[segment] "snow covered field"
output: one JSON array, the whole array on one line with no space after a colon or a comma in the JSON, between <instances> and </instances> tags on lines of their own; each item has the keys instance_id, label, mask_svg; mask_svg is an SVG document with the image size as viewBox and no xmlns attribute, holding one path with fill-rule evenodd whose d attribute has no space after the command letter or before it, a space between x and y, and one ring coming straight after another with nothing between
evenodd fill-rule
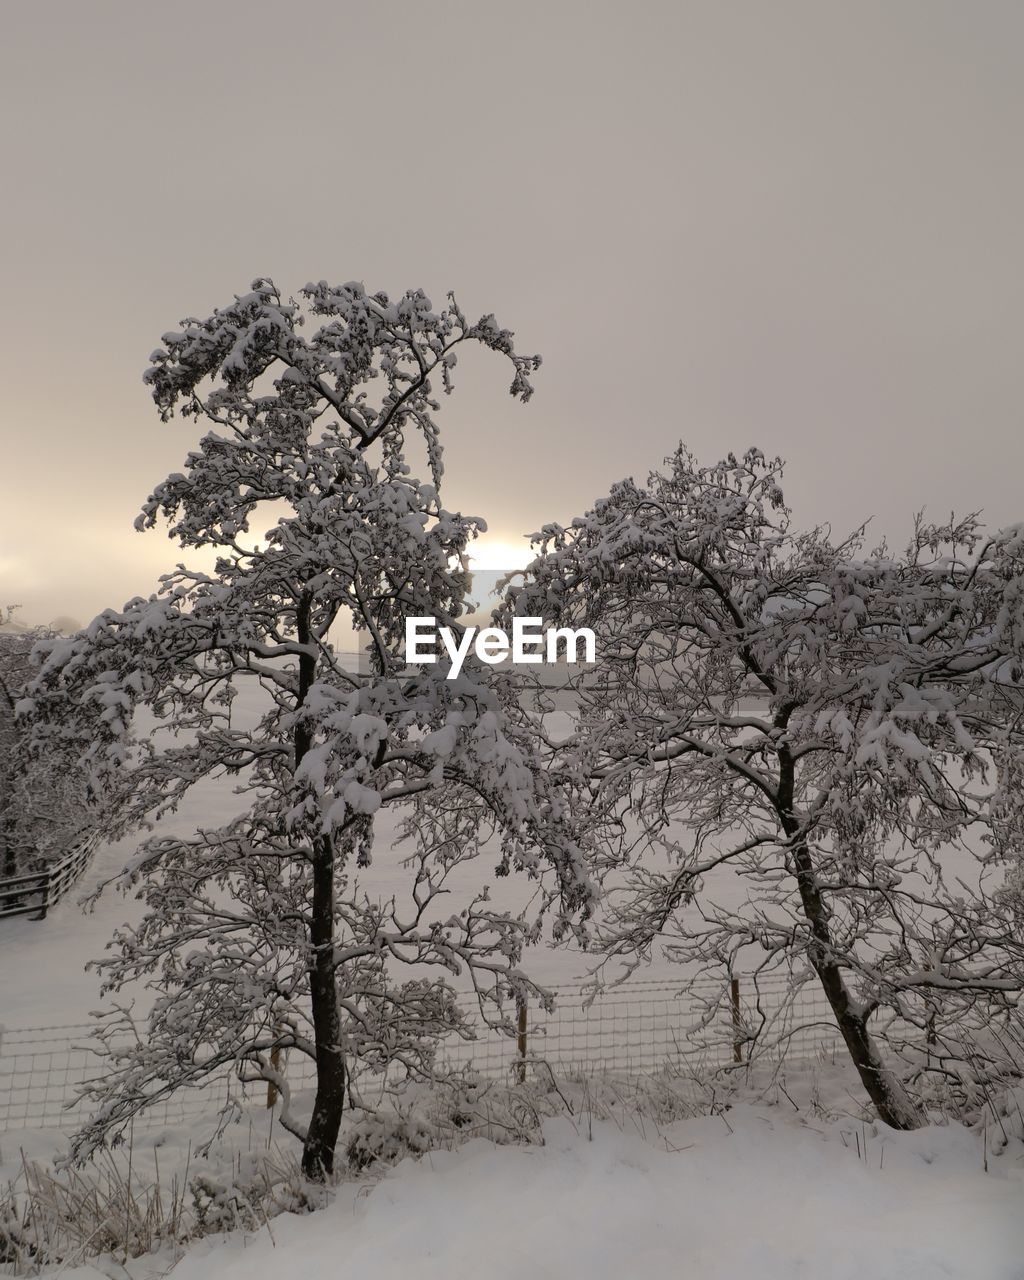
<instances>
[{"instance_id":1,"label":"snow covered field","mask_svg":"<svg viewBox=\"0 0 1024 1280\"><path fill-rule=\"evenodd\" d=\"M83 967L101 956L116 927L139 918L139 904L110 887L87 914L77 905L80 898L120 871L139 842L134 839L101 848L83 880L41 923L24 916L0 922L0 968L19 976L0 990L0 1026L31 1027L80 1023L100 1002L98 976ZM163 819L156 830L161 834L187 835L200 827L213 827L233 817L241 802L233 793L233 783L218 777L197 782L179 811ZM410 880L402 862L406 852L394 843L395 812L384 809L377 815L374 862L359 878L372 896L407 896ZM555 949L542 945L528 949L523 966L534 980L553 986L570 986L585 980L597 959L570 944ZM470 865L464 887L475 890L487 882L494 902L511 910L525 904L533 889L523 876L498 879L486 857ZM734 910L749 902L750 884L726 870L710 882L714 901ZM252 681L240 681L233 714L255 721L267 696ZM638 976L651 980L684 981L685 971L659 957ZM978 868L964 851L953 851L949 870L972 881ZM548 729L554 738L570 731L570 717L558 710L548 717ZM149 997L143 989L131 992L138 1015L149 1009Z\"/></svg>"},{"instance_id":2,"label":"snow covered field","mask_svg":"<svg viewBox=\"0 0 1024 1280\"><path fill-rule=\"evenodd\" d=\"M896 1135L846 1120L827 1122L780 1107L740 1105L726 1111L659 1126L640 1117L591 1121L586 1114L546 1120L542 1145L498 1146L485 1139L403 1161L380 1178L341 1183L328 1207L311 1215L282 1214L257 1232L206 1237L185 1248L117 1264L72 1266L60 1272L69 1280L97 1280L102 1275L146 1280L174 1268L175 1280L348 1280L372 1275L375 1280L472 1280L535 1277L539 1280L664 1280L675 1275L714 1280L1019 1280L1024 1274L1024 1168L1020 1143L984 1167L981 1137L955 1125Z\"/></svg>"},{"instance_id":3,"label":"snow covered field","mask_svg":"<svg viewBox=\"0 0 1024 1280\"><path fill-rule=\"evenodd\" d=\"M40 922L26 916L0 922L0 971L17 974L17 982L5 983L0 994L0 1025L23 1027L81 1022L100 1002L98 976L83 969L89 961L101 958L114 929L139 917L139 904L110 887L91 911L83 912L77 901L104 880L117 874L133 851L134 841L101 848L80 884ZM234 813L232 791L222 783L198 783L191 804L160 825L161 832L183 832L224 820ZM586 975L590 959L577 950L534 948L526 964L531 975L550 984L568 983ZM380 821L374 866L364 879L368 892L407 894L410 879L401 866L402 854L391 850L385 821ZM145 991L136 991L136 1010L143 1013L150 1003ZM509 902L510 888L507 881L500 886L501 902ZM511 886L511 892L524 894L526 886L521 882ZM484 879L494 868L481 863L480 870Z\"/></svg>"},{"instance_id":4,"label":"snow covered field","mask_svg":"<svg viewBox=\"0 0 1024 1280\"><path fill-rule=\"evenodd\" d=\"M0 922L0 969L19 975L16 983L5 983L0 993L0 1026L21 1027L78 1023L100 1002L98 976L83 969L89 961L100 958L115 929L139 917L140 907L111 887L88 913L83 913L77 902L102 882L116 875L133 853L140 837L100 848L82 882L40 922L24 916ZM233 794L233 783L220 777L197 782L178 811L159 822L157 834L184 835L228 821L245 803ZM394 846L394 813L385 809L377 815L374 863L360 880L373 896L407 896L411 879L401 864L406 852ZM532 949L525 966L535 979L553 985L572 983L586 977L593 960L574 948L553 950L543 946ZM475 890L488 881L495 901L504 906L523 905L533 891L523 876L500 880L493 876L494 865L481 858L474 866L466 887ZM240 681L233 716L254 721L266 706L266 696L254 681ZM146 991L133 991L138 1014L150 1006ZM664 965L645 976L675 978L676 971ZM140 733L148 732L140 716Z\"/></svg>"},{"instance_id":5,"label":"snow covered field","mask_svg":"<svg viewBox=\"0 0 1024 1280\"><path fill-rule=\"evenodd\" d=\"M723 1118L705 1117L669 1126L653 1141L609 1124L553 1120L544 1125L544 1147L504 1148L479 1139L460 1149L402 1163L368 1194L360 1186L345 1186L330 1209L310 1219L278 1219L256 1240L236 1240L191 1252L175 1269L176 1280L298 1280L363 1276L394 1280L414 1274L422 1280L534 1277L538 1280L689 1276L707 1280L791 1280L795 1277L888 1280L1017 1280L1024 1274L1023 1177L985 1177L976 1140L960 1128L943 1128L867 1142L865 1159L831 1131L782 1122L762 1109L743 1108Z\"/></svg>"}]
</instances>

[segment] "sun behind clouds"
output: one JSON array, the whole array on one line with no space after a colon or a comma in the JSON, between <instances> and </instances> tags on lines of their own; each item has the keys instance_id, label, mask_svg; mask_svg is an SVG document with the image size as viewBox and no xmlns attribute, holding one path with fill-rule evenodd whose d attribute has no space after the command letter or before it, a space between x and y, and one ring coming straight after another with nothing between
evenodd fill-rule
<instances>
[{"instance_id":1,"label":"sun behind clouds","mask_svg":"<svg viewBox=\"0 0 1024 1280\"><path fill-rule=\"evenodd\" d=\"M535 556L526 537L515 538L487 533L473 542L468 549L470 569L491 571L498 570L509 572L524 568Z\"/></svg>"}]
</instances>

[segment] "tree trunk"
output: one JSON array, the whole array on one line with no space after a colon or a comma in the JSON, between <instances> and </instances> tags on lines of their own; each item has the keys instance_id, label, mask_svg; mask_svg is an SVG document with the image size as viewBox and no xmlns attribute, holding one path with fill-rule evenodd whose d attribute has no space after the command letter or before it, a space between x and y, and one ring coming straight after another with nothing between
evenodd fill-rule
<instances>
[{"instance_id":1,"label":"tree trunk","mask_svg":"<svg viewBox=\"0 0 1024 1280\"><path fill-rule=\"evenodd\" d=\"M815 947L811 955L811 961L831 1007L855 1068L881 1120L895 1129L908 1130L921 1127L925 1118L896 1075L886 1066L866 1025L866 1020L856 1012L840 970L835 963L822 959L820 953L814 955Z\"/></svg>"},{"instance_id":2,"label":"tree trunk","mask_svg":"<svg viewBox=\"0 0 1024 1280\"><path fill-rule=\"evenodd\" d=\"M302 1171L310 1180L323 1181L333 1172L335 1151L344 1105L346 1071L341 1040L341 1024L335 981L334 958L334 859L331 842L326 838L318 842L313 865L313 893L311 931L313 960L309 975L315 1041L317 1086L313 1110L302 1155Z\"/></svg>"},{"instance_id":3,"label":"tree trunk","mask_svg":"<svg viewBox=\"0 0 1024 1280\"><path fill-rule=\"evenodd\" d=\"M926 1118L896 1075L886 1066L866 1024L866 1018L851 996L838 963L829 925L830 912L821 894L810 850L806 842L798 838L801 829L792 809L794 772L792 763L784 749L780 754L781 763L778 812L783 829L790 838L797 838L791 847L803 912L810 926L812 939L808 952L810 961L820 982L862 1083L881 1120L895 1129L908 1130L922 1127Z\"/></svg>"},{"instance_id":4,"label":"tree trunk","mask_svg":"<svg viewBox=\"0 0 1024 1280\"><path fill-rule=\"evenodd\" d=\"M333 842L327 835L314 840L312 868L312 895L310 933L312 957L309 972L311 1004L314 1032L317 1085L312 1115L303 1149L301 1166L305 1177L323 1182L333 1172L335 1151L344 1105L346 1070L341 1041L341 1023L335 979L334 948L335 939L334 894L335 855ZM296 709L302 709L316 673L316 660L311 654L302 654L299 659L299 687ZM309 595L304 595L298 602L296 619L297 635L300 644L307 645L311 642ZM307 725L300 719L294 734L295 769L312 746L312 736Z\"/></svg>"},{"instance_id":5,"label":"tree trunk","mask_svg":"<svg viewBox=\"0 0 1024 1280\"><path fill-rule=\"evenodd\" d=\"M5 813L0 824L0 840L2 840L2 866L0 866L0 877L15 877L18 873L18 861L15 843L13 819Z\"/></svg>"}]
</instances>

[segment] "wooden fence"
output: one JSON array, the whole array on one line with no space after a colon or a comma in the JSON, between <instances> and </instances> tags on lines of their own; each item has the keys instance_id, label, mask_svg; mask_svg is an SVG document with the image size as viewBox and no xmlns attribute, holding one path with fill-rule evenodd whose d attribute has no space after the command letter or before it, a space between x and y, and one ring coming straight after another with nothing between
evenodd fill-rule
<instances>
[{"instance_id":1,"label":"wooden fence","mask_svg":"<svg viewBox=\"0 0 1024 1280\"><path fill-rule=\"evenodd\" d=\"M0 918L33 913L38 920L46 917L49 907L57 903L78 880L92 859L97 843L97 835L90 834L77 841L65 856L37 871L0 880Z\"/></svg>"}]
</instances>

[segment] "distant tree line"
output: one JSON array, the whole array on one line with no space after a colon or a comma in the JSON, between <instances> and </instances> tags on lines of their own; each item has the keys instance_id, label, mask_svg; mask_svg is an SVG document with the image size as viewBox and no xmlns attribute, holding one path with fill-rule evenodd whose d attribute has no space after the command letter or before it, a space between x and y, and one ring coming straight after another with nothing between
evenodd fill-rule
<instances>
[{"instance_id":1,"label":"distant tree line","mask_svg":"<svg viewBox=\"0 0 1024 1280\"><path fill-rule=\"evenodd\" d=\"M10 605L4 609L0 631L0 879L29 872L59 857L93 822L84 770L62 763L58 768L44 756L33 756L29 749L26 727L18 720L16 709L37 669L31 657L36 644L55 641L59 633L48 627L15 627L12 623L16 610Z\"/></svg>"}]
</instances>

